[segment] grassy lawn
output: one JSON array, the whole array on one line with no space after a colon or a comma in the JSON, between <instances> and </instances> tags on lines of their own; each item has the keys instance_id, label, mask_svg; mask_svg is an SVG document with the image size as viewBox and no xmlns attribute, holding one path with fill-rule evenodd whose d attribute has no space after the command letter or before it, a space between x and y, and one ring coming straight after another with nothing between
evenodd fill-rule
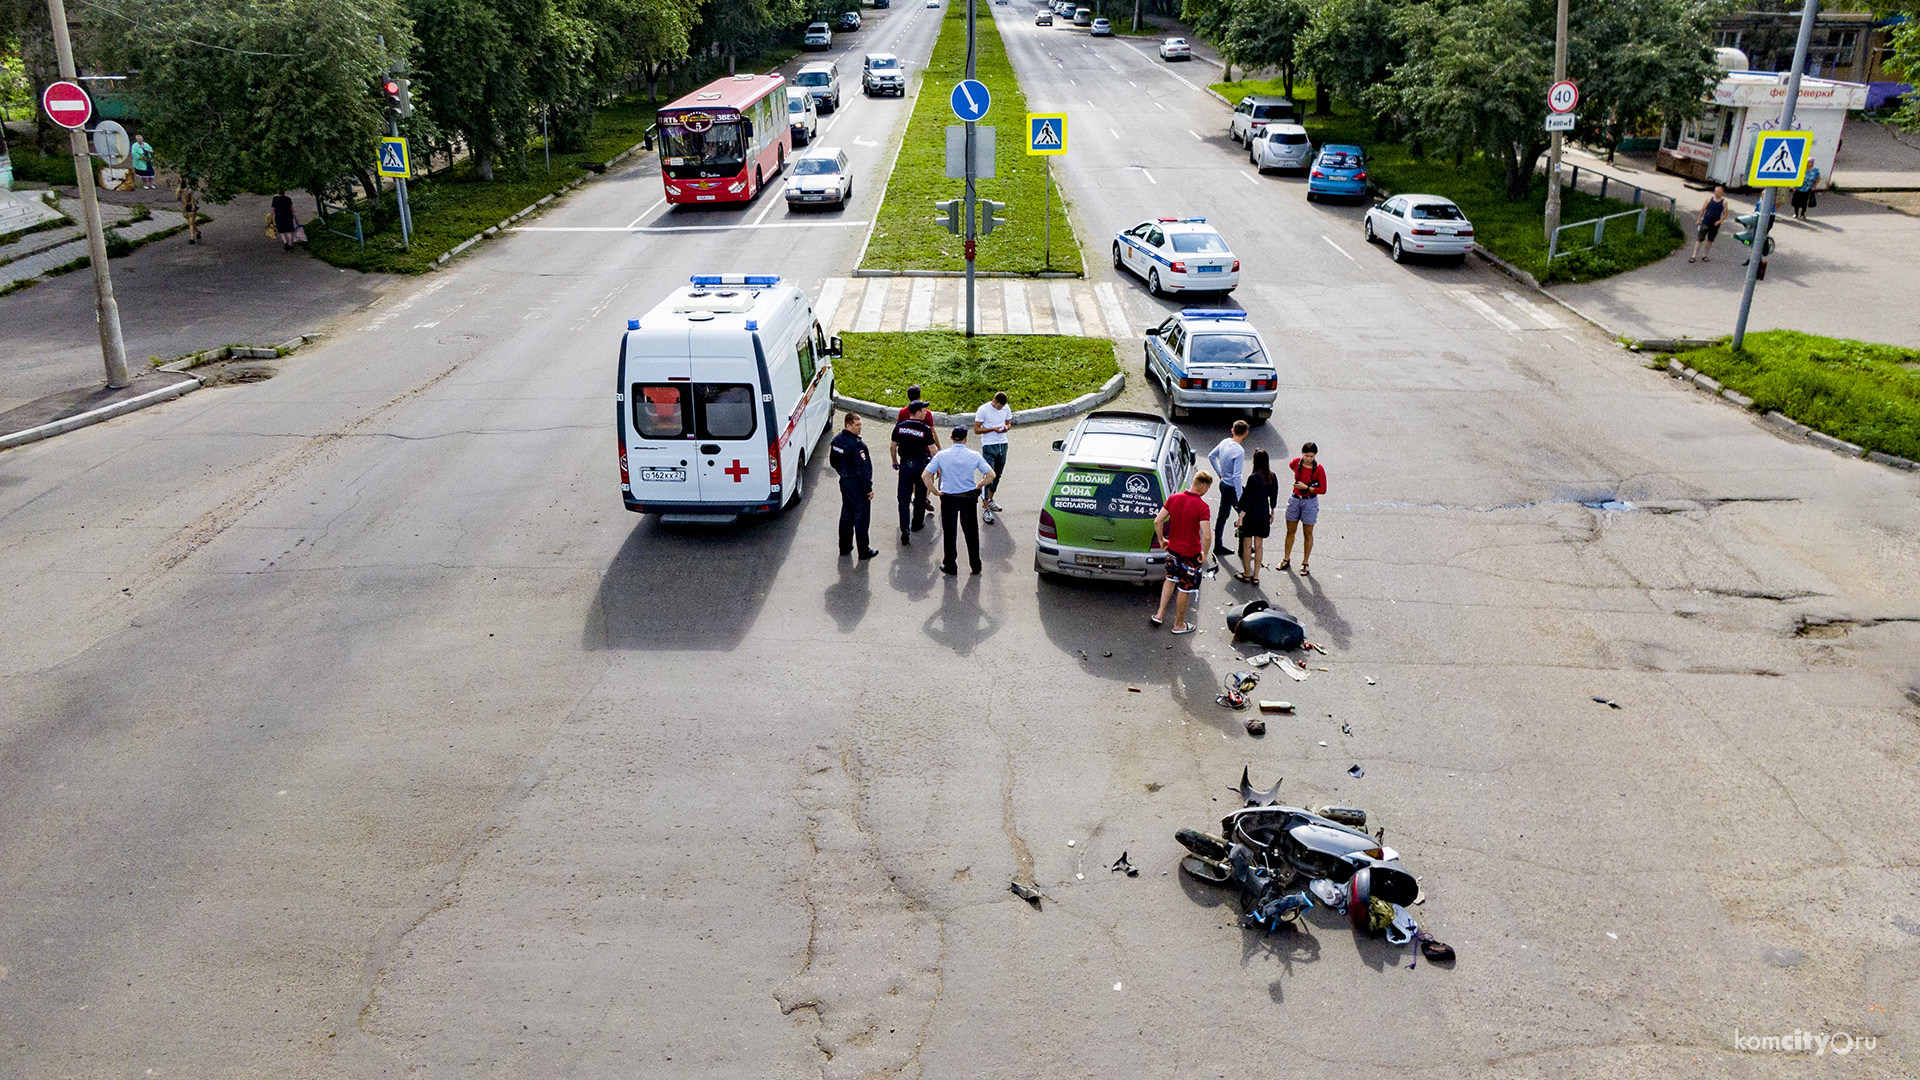
<instances>
[{"instance_id":1,"label":"grassy lawn","mask_svg":"<svg viewBox=\"0 0 1920 1080\"><path fill-rule=\"evenodd\" d=\"M32 145L23 142L13 147L10 155L14 176L17 181L41 183L53 186L74 186L78 184L72 155L63 151L53 155L43 155Z\"/></svg>"},{"instance_id":2,"label":"grassy lawn","mask_svg":"<svg viewBox=\"0 0 1920 1080\"><path fill-rule=\"evenodd\" d=\"M1748 334L1745 349L1737 353L1726 343L1676 354L1678 360L1754 400L1757 408L1780 412L1819 431L1868 449L1920 461L1920 351L1789 331L1775 330Z\"/></svg>"},{"instance_id":3,"label":"grassy lawn","mask_svg":"<svg viewBox=\"0 0 1920 1080\"><path fill-rule=\"evenodd\" d=\"M925 398L939 412L971 412L998 391L1006 391L1015 410L1064 402L1099 388L1118 371L1114 344L1108 340L1046 335L965 336L953 331L842 333L844 354L835 364L836 390L843 395L888 405L905 405L908 385L920 384Z\"/></svg>"},{"instance_id":4,"label":"grassy lawn","mask_svg":"<svg viewBox=\"0 0 1920 1080\"><path fill-rule=\"evenodd\" d=\"M863 264L872 269L964 270L963 242L935 220L934 202L962 195L964 182L945 178L945 126L957 122L947 101L952 87L964 77L966 29L963 4L946 5L943 22ZM1047 269L1079 273L1084 267L1057 187L1053 193L1051 260L1044 258L1043 230L1045 187L1042 158L1025 155L1024 128L1027 107L991 16L982 11L977 23L977 74L993 96L987 123L996 127L996 179L976 182L978 197L1008 203L1007 224L977 242L977 269L1033 274Z\"/></svg>"},{"instance_id":5,"label":"grassy lawn","mask_svg":"<svg viewBox=\"0 0 1920 1080\"><path fill-rule=\"evenodd\" d=\"M1346 103L1335 101L1332 116L1316 117L1311 112L1313 87L1310 81L1296 79L1295 96L1315 146L1329 142L1357 144L1367 149L1371 179L1388 192L1417 192L1444 196L1457 202L1475 227L1476 241L1497 256L1533 274L1541 281L1586 281L1609 276L1660 260L1685 242L1685 231L1666 212L1648 211L1645 233L1636 234L1631 218L1608 223L1604 245L1594 248L1588 230L1563 234L1563 244L1577 249L1556 259L1549 271L1543 221L1547 186L1545 175L1536 175L1527 201L1506 200L1504 179L1495 164L1470 157L1456 167L1450 159L1436 156L1416 157L1407 144L1376 141L1372 118ZM1563 189L1562 223L1571 223L1635 209L1630 203ZM1283 94L1282 86L1270 79L1214 84L1211 88L1234 101L1247 94Z\"/></svg>"}]
</instances>

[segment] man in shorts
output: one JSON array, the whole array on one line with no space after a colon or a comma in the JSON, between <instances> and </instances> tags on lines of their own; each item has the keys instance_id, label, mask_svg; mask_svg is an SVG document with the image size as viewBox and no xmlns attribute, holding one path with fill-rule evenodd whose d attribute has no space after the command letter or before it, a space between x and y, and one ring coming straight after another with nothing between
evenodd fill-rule
<instances>
[{"instance_id":1,"label":"man in shorts","mask_svg":"<svg viewBox=\"0 0 1920 1080\"><path fill-rule=\"evenodd\" d=\"M1288 464L1293 478L1292 492L1285 511L1286 530L1283 551L1283 560L1277 569L1284 571L1290 570L1290 557L1296 530L1304 533L1303 557L1299 572L1302 577L1310 576L1309 562L1318 510L1318 496L1327 491L1326 471L1317 461L1317 445L1313 442L1303 443L1301 455Z\"/></svg>"},{"instance_id":2,"label":"man in shorts","mask_svg":"<svg viewBox=\"0 0 1920 1080\"><path fill-rule=\"evenodd\" d=\"M1708 257L1727 209L1727 204L1724 186L1716 185L1712 195L1704 204L1697 218L1695 245L1688 262L1711 261Z\"/></svg>"},{"instance_id":3,"label":"man in shorts","mask_svg":"<svg viewBox=\"0 0 1920 1080\"><path fill-rule=\"evenodd\" d=\"M1212 515L1205 497L1213 483L1213 476L1203 469L1196 472L1189 488L1168 498L1154 518L1155 536L1167 553L1167 565L1158 610L1150 620L1155 627L1163 625L1168 601L1175 600L1175 634L1189 634L1195 630L1188 617L1198 594L1208 522Z\"/></svg>"}]
</instances>

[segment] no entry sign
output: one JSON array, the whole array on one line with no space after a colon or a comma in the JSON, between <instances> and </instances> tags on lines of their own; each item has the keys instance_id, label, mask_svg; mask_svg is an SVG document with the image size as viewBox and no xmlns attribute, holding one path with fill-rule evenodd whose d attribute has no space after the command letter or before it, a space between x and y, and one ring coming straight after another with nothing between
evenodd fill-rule
<instances>
[{"instance_id":1,"label":"no entry sign","mask_svg":"<svg viewBox=\"0 0 1920 1080\"><path fill-rule=\"evenodd\" d=\"M71 129L84 127L92 116L93 108L90 98L84 89L73 82L57 81L48 86L43 95L43 108L54 123L65 128Z\"/></svg>"}]
</instances>

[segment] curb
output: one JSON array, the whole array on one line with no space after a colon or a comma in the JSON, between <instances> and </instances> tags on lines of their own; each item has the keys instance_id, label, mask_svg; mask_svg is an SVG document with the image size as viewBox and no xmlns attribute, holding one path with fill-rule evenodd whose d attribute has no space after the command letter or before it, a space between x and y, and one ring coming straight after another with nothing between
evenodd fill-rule
<instances>
[{"instance_id":1,"label":"curb","mask_svg":"<svg viewBox=\"0 0 1920 1080\"><path fill-rule=\"evenodd\" d=\"M166 364L156 366L158 370L179 373L183 373L205 364L228 359L271 359L286 355L321 337L320 333L307 333L273 346L247 346L233 345L186 355Z\"/></svg>"},{"instance_id":2,"label":"curb","mask_svg":"<svg viewBox=\"0 0 1920 1080\"><path fill-rule=\"evenodd\" d=\"M859 278L965 278L966 271L928 270L911 270L855 269L851 276ZM1012 279L1046 279L1083 280L1085 275L1062 271L1043 271L1031 273L996 271L976 271L974 277L979 278Z\"/></svg>"},{"instance_id":3,"label":"curb","mask_svg":"<svg viewBox=\"0 0 1920 1080\"><path fill-rule=\"evenodd\" d=\"M189 375L183 380L147 393L87 412L0 437L0 450L14 448L101 422L152 405L177 398L200 388L202 384L197 378Z\"/></svg>"},{"instance_id":4,"label":"curb","mask_svg":"<svg viewBox=\"0 0 1920 1080\"><path fill-rule=\"evenodd\" d=\"M1859 446L1815 430L1790 418L1778 411L1767 411L1761 419L1783 436L1794 438L1850 458L1862 458L1886 466L1911 472L1920 470L1920 463L1877 451L1867 451ZM1677 358L1667 357L1666 370L1671 376L1728 402L1747 412L1756 411L1753 399L1721 385L1717 380L1684 365Z\"/></svg>"},{"instance_id":5,"label":"curb","mask_svg":"<svg viewBox=\"0 0 1920 1080\"><path fill-rule=\"evenodd\" d=\"M559 190L549 194L492 226L475 234L438 257L431 266L437 268L482 240L507 230L513 223L598 176L602 175L646 146L644 141L632 146L600 164L599 170L589 170L586 174L563 185Z\"/></svg>"},{"instance_id":6,"label":"curb","mask_svg":"<svg viewBox=\"0 0 1920 1080\"><path fill-rule=\"evenodd\" d=\"M1117 371L1099 390L1084 394L1068 402L1015 411L1013 419L1016 424L1044 423L1088 412L1117 398L1125 388L1125 374ZM836 393L832 399L835 407L892 424L897 419L899 408L842 396ZM972 414L951 414L935 412L934 427L941 428L960 422L971 422Z\"/></svg>"}]
</instances>

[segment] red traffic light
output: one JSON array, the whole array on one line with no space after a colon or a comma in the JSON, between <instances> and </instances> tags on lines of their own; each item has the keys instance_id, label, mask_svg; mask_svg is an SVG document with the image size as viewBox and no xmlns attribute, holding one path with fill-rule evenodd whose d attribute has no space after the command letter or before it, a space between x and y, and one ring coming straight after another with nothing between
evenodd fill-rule
<instances>
[{"instance_id":1,"label":"red traffic light","mask_svg":"<svg viewBox=\"0 0 1920 1080\"><path fill-rule=\"evenodd\" d=\"M383 92L390 97L397 97L401 89L400 83L396 80L390 79L385 81L382 85Z\"/></svg>"}]
</instances>

